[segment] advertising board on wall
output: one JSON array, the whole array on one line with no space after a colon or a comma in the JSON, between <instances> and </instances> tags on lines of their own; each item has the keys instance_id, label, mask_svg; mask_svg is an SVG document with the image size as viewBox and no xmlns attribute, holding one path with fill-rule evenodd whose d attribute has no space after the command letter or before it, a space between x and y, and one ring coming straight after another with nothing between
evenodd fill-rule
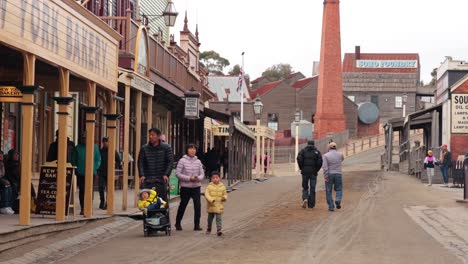
<instances>
[{"instance_id":1,"label":"advertising board on wall","mask_svg":"<svg viewBox=\"0 0 468 264\"><path fill-rule=\"evenodd\" d=\"M455 93L451 95L451 133L458 134L463 134L468 133L468 94L455 94Z\"/></svg>"}]
</instances>

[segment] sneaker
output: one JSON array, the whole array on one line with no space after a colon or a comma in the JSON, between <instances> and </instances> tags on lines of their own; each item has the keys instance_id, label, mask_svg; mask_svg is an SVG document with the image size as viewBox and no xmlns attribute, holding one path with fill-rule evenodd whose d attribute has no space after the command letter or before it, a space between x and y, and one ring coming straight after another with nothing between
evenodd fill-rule
<instances>
[{"instance_id":1,"label":"sneaker","mask_svg":"<svg viewBox=\"0 0 468 264\"><path fill-rule=\"evenodd\" d=\"M217 232L217 236L222 236L223 234L221 230L218 230Z\"/></svg>"},{"instance_id":2,"label":"sneaker","mask_svg":"<svg viewBox=\"0 0 468 264\"><path fill-rule=\"evenodd\" d=\"M201 231L204 230L200 227L194 227L194 231Z\"/></svg>"},{"instance_id":3,"label":"sneaker","mask_svg":"<svg viewBox=\"0 0 468 264\"><path fill-rule=\"evenodd\" d=\"M13 215L14 213L15 215L15 212L11 207L7 207L7 214Z\"/></svg>"},{"instance_id":4,"label":"sneaker","mask_svg":"<svg viewBox=\"0 0 468 264\"><path fill-rule=\"evenodd\" d=\"M341 209L341 202L339 201L335 201L335 204L337 209Z\"/></svg>"},{"instance_id":5,"label":"sneaker","mask_svg":"<svg viewBox=\"0 0 468 264\"><path fill-rule=\"evenodd\" d=\"M307 206L308 200L306 199L304 199L302 203L302 208L304 208L304 210Z\"/></svg>"},{"instance_id":6,"label":"sneaker","mask_svg":"<svg viewBox=\"0 0 468 264\"><path fill-rule=\"evenodd\" d=\"M207 229L206 231L206 235L210 235L211 233L211 229Z\"/></svg>"},{"instance_id":7,"label":"sneaker","mask_svg":"<svg viewBox=\"0 0 468 264\"><path fill-rule=\"evenodd\" d=\"M334 208L329 208L329 211L332 211L330 212L334 211Z\"/></svg>"},{"instance_id":8,"label":"sneaker","mask_svg":"<svg viewBox=\"0 0 468 264\"><path fill-rule=\"evenodd\" d=\"M9 214L7 208L8 207L3 207L5 208L0 208L0 213L3 214Z\"/></svg>"},{"instance_id":9,"label":"sneaker","mask_svg":"<svg viewBox=\"0 0 468 264\"><path fill-rule=\"evenodd\" d=\"M180 224L176 224L175 227L177 231L182 231L183 230Z\"/></svg>"}]
</instances>

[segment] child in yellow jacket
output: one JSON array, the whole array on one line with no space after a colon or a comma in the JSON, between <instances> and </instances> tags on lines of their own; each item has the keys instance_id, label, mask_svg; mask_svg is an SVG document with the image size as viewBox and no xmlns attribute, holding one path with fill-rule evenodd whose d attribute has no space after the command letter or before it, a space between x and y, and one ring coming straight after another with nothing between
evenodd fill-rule
<instances>
[{"instance_id":1,"label":"child in yellow jacket","mask_svg":"<svg viewBox=\"0 0 468 264\"><path fill-rule=\"evenodd\" d=\"M138 208L144 212L145 212L146 214L147 210L151 210L165 208L167 203L166 201L165 201L161 198L157 196L157 192L154 190L145 189L140 191L140 199L138 203Z\"/></svg>"},{"instance_id":2,"label":"child in yellow jacket","mask_svg":"<svg viewBox=\"0 0 468 264\"><path fill-rule=\"evenodd\" d=\"M220 236L222 235L222 220L221 216L224 211L223 203L227 200L227 193L226 189L224 185L220 180L220 176L218 172L211 172L211 182L208 186L205 191L205 197L207 201L208 223L206 234L210 234L213 220L216 216L217 235Z\"/></svg>"}]
</instances>

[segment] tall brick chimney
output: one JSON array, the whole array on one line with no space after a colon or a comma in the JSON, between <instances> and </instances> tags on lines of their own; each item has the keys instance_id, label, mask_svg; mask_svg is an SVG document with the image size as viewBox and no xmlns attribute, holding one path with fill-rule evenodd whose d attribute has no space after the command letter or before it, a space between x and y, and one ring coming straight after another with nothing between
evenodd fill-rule
<instances>
[{"instance_id":1,"label":"tall brick chimney","mask_svg":"<svg viewBox=\"0 0 468 264\"><path fill-rule=\"evenodd\" d=\"M360 50L360 46L355 46L355 60L360 60L360 56L361 54Z\"/></svg>"},{"instance_id":2,"label":"tall brick chimney","mask_svg":"<svg viewBox=\"0 0 468 264\"><path fill-rule=\"evenodd\" d=\"M322 138L331 132L337 133L346 130L345 117L343 107L343 90L341 52L340 23L339 4L339 0L324 0L324 6L322 30L321 50L320 61L316 111L315 119L314 138Z\"/></svg>"}]
</instances>

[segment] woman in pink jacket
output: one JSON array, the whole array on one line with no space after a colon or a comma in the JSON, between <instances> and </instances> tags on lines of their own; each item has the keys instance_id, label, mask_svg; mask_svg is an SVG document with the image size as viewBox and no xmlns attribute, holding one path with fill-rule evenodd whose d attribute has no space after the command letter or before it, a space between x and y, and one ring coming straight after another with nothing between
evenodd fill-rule
<instances>
[{"instance_id":1,"label":"woman in pink jacket","mask_svg":"<svg viewBox=\"0 0 468 264\"><path fill-rule=\"evenodd\" d=\"M201 231L200 223L201 211L201 204L200 200L201 190L201 182L204 178L204 172L202 163L195 155L197 148L195 144L188 144L186 148L186 154L178 162L176 171L180 187L180 196L181 200L178 209L176 219L176 225L175 223L176 230L182 230L181 222L189 200L192 199L194 204L194 231Z\"/></svg>"}]
</instances>

